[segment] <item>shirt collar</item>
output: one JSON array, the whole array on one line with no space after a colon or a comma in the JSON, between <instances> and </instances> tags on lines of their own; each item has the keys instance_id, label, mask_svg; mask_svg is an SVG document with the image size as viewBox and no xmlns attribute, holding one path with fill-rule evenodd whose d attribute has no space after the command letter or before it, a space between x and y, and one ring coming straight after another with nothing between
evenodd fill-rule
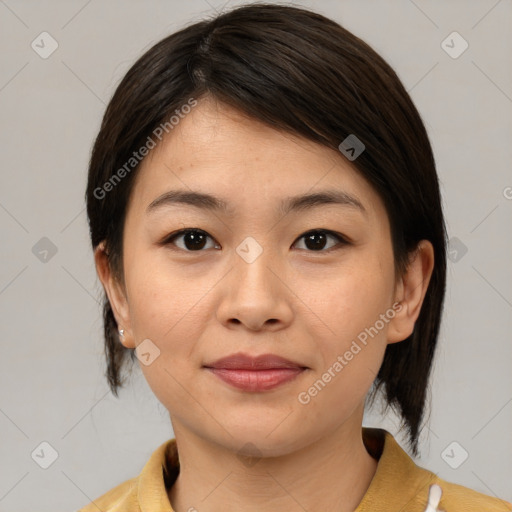
<instances>
[{"instance_id":1,"label":"shirt collar","mask_svg":"<svg viewBox=\"0 0 512 512\"><path fill-rule=\"evenodd\" d=\"M383 429L363 427L363 441L369 453L378 460L377 469L367 491L355 512L364 512L378 510L382 512L402 510L412 509L414 505L427 503L429 487L435 480L435 475L431 472L416 465L409 455L402 449L391 433Z\"/></svg>"},{"instance_id":2,"label":"shirt collar","mask_svg":"<svg viewBox=\"0 0 512 512\"><path fill-rule=\"evenodd\" d=\"M378 510L382 512L402 510L406 506L420 501L425 503L428 495L429 485L436 476L432 473L417 466L410 457L400 446L391 434L386 430L377 428L363 427L362 431L363 441L368 451L378 462L376 472L364 497L354 512L365 512L373 510ZM176 479L179 472L179 460L175 437L160 445L153 453L139 476L137 493L140 506L142 512L171 512L167 489L171 487Z\"/></svg>"},{"instance_id":3,"label":"shirt collar","mask_svg":"<svg viewBox=\"0 0 512 512\"><path fill-rule=\"evenodd\" d=\"M149 460L144 467L139 477L138 482L137 496L141 512L171 512L172 510L169 500L166 485L170 488L176 479L179 472L179 461L175 437L163 443L154 451Z\"/></svg>"}]
</instances>

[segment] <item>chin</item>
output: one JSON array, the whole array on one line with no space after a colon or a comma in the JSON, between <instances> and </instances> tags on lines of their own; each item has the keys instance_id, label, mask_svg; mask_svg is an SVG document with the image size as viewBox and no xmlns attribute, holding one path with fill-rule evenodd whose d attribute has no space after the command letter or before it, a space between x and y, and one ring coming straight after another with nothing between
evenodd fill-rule
<instances>
[{"instance_id":1,"label":"chin","mask_svg":"<svg viewBox=\"0 0 512 512\"><path fill-rule=\"evenodd\" d=\"M242 456L253 457L276 457L288 454L308 444L307 436L305 432L301 432L295 427L279 427L279 434L276 428L282 420L282 417L279 422L274 422L271 426L263 428L260 424L255 426L247 425L244 427L237 427L233 436L225 440L230 449L234 452ZM234 432L228 428L228 432Z\"/></svg>"}]
</instances>

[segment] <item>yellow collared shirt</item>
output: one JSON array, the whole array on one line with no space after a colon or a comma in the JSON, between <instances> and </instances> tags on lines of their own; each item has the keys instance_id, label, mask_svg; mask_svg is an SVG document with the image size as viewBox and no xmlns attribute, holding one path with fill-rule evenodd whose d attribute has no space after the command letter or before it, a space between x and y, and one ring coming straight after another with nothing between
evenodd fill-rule
<instances>
[{"instance_id":1,"label":"yellow collared shirt","mask_svg":"<svg viewBox=\"0 0 512 512\"><path fill-rule=\"evenodd\" d=\"M462 486L444 481L431 472L418 466L402 448L388 431L376 428L363 427L363 439L368 452L378 460L377 470L366 493L354 512L430 512L436 510L446 512L512 512L512 503L482 494ZM179 472L179 460L175 439L169 439L155 450L139 475L120 484L77 512L173 512L168 496L168 489L172 486ZM428 505L430 485L438 484L443 492L438 506L434 507Z\"/></svg>"}]
</instances>

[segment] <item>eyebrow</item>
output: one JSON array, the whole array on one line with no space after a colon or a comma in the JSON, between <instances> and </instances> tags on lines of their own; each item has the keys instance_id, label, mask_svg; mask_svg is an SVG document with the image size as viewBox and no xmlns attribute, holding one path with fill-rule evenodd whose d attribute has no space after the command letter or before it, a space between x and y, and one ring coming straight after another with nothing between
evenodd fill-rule
<instances>
[{"instance_id":1,"label":"eyebrow","mask_svg":"<svg viewBox=\"0 0 512 512\"><path fill-rule=\"evenodd\" d=\"M323 190L318 192L288 197L282 200L277 210L283 215L293 212L309 210L315 207L333 204L349 207L367 216L366 209L358 198L346 192L339 190ZM146 213L149 214L164 207L170 206L176 204L183 204L205 210L215 211L227 214L233 212L228 203L222 199L207 193L183 190L171 190L164 193L151 202L146 209Z\"/></svg>"}]
</instances>

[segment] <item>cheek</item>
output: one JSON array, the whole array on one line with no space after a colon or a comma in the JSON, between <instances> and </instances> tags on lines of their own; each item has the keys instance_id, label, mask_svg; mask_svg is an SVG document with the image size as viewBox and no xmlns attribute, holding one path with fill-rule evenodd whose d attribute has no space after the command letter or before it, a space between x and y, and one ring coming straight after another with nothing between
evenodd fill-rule
<instances>
[{"instance_id":1,"label":"cheek","mask_svg":"<svg viewBox=\"0 0 512 512\"><path fill-rule=\"evenodd\" d=\"M212 290L223 274L206 269L186 267L179 269L169 263L169 259L149 252L132 259L126 278L130 309L131 326L138 346L146 338L156 345L158 355L150 365L144 365L142 358L139 365L149 385L158 399L168 407L172 404L190 403L190 396L186 390L193 387L190 383L191 375L200 368L204 356L199 346L200 340L204 338L204 332L215 317L212 301Z\"/></svg>"},{"instance_id":2,"label":"cheek","mask_svg":"<svg viewBox=\"0 0 512 512\"><path fill-rule=\"evenodd\" d=\"M201 309L201 300L208 290L208 286L191 286L190 282L175 275L170 277L170 273L154 266L151 272L147 272L143 266L135 266L129 286L131 326L136 340L136 346L150 339L149 352L155 351L156 357L150 356L150 364L144 364L144 358L140 359L139 365L148 384L159 401L167 407L171 404L187 403L191 400L187 390L187 377L194 365L199 365L195 351L197 342L200 337L200 326L205 323L198 320L198 315Z\"/></svg>"},{"instance_id":3,"label":"cheek","mask_svg":"<svg viewBox=\"0 0 512 512\"><path fill-rule=\"evenodd\" d=\"M344 418L348 418L363 401L376 377L382 362L387 344L387 323L380 320L380 316L385 310L378 301L363 294L356 299L330 303L333 310L328 334L319 337L317 332L315 346L318 364L304 388L301 404L308 400L305 411L312 417L322 418L326 425L334 425ZM311 330L311 336L316 335Z\"/></svg>"},{"instance_id":4,"label":"cheek","mask_svg":"<svg viewBox=\"0 0 512 512\"><path fill-rule=\"evenodd\" d=\"M330 272L328 276L322 276L312 284L311 278L305 277L300 281L296 281L294 290L308 308L304 310L310 318L315 327L314 337L320 337L331 340L328 345L340 351L361 332L373 325L390 306L390 300L392 289L392 270L384 267L380 261L371 256L366 258L360 252L355 263L341 267Z\"/></svg>"},{"instance_id":5,"label":"cheek","mask_svg":"<svg viewBox=\"0 0 512 512\"><path fill-rule=\"evenodd\" d=\"M194 321L201 308L201 302L211 287L206 280L192 282L182 273L173 271L162 262L150 261L140 258L137 262L133 262L129 272L126 277L129 300L131 324L137 344L147 338L151 340L172 358L182 358L192 351L194 345L191 341L198 336L200 322Z\"/></svg>"},{"instance_id":6,"label":"cheek","mask_svg":"<svg viewBox=\"0 0 512 512\"><path fill-rule=\"evenodd\" d=\"M394 312L390 307L389 300L392 283L388 273L383 271L379 261L374 259L366 260L361 258L357 266L341 269L321 288L311 288L311 282L306 295L307 283L304 283L303 294L310 299L304 301L314 313L308 327L310 338L316 340L319 367L315 369L315 374L312 383L319 378L318 388L330 390L317 393L323 397L319 402L328 402L334 407L340 408L340 399L349 408L363 398L378 372L387 344L387 329Z\"/></svg>"}]
</instances>

